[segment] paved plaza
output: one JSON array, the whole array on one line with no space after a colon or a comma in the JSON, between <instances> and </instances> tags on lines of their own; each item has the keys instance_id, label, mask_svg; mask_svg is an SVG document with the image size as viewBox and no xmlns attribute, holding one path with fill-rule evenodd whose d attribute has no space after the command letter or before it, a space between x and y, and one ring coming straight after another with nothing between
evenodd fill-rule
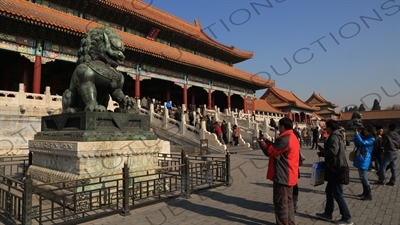
<instances>
[{"instance_id":1,"label":"paved plaza","mask_svg":"<svg viewBox=\"0 0 400 225\"><path fill-rule=\"evenodd\" d=\"M114 224L123 225L168 225L201 224L247 224L251 225L270 224L275 224L274 210L272 198L272 182L265 179L268 160L260 150L250 151L231 149L231 152L238 152L231 155L232 186L228 187L220 187L201 191L194 193L187 199L174 199L144 207L131 211L131 215L124 217L116 215L88 222L82 224L89 225ZM400 185L394 186L381 186L371 185L373 197L373 201L359 201L355 195L362 192L357 170L350 165L350 184L344 187L344 194L353 218L354 224L367 224L400 225ZM306 157L304 165L301 169L301 177L299 181L299 208L296 218L296 224L300 225L321 224L332 224L316 219L315 214L324 210L325 196L324 190L325 186L311 187L309 183L312 163L318 160L315 149L310 151L308 147L301 150ZM377 175L373 172L369 172L368 175L371 183L377 180ZM339 211L335 202L334 218L340 219ZM345 154L349 155L350 147Z\"/></svg>"}]
</instances>

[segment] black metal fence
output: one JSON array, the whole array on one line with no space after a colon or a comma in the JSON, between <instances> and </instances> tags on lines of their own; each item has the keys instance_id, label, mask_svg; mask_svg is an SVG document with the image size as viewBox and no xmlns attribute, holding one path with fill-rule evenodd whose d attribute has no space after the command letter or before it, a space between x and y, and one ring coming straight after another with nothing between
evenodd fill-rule
<instances>
[{"instance_id":1,"label":"black metal fence","mask_svg":"<svg viewBox=\"0 0 400 225\"><path fill-rule=\"evenodd\" d=\"M33 157L17 158L9 159L4 161L0 160L0 167L4 168L4 172L0 173L0 217L8 224L21 224L25 225L36 224L75 224L114 214L128 215L129 211L138 207L174 197L189 197L192 192L202 189L225 185L230 185L230 156L228 152L224 157L198 156L189 156L182 150L181 154L159 154L158 167L144 170L131 171L126 163L122 169L121 173L103 176L93 177L86 179L73 180L51 183L41 183L32 179L27 169ZM12 168L15 173L7 172Z\"/></svg>"},{"instance_id":2,"label":"black metal fence","mask_svg":"<svg viewBox=\"0 0 400 225\"><path fill-rule=\"evenodd\" d=\"M30 153L30 158L29 155L17 156L1 156L0 159L0 175L4 175L8 177L12 177L16 179L21 179L24 175L28 168L32 163L32 153Z\"/></svg>"}]
</instances>

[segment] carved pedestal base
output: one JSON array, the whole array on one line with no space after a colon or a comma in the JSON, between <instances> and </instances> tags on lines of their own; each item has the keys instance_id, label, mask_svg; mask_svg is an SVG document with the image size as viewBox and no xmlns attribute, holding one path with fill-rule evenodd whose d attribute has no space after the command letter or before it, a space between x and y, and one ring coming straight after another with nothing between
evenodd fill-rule
<instances>
[{"instance_id":1,"label":"carved pedestal base","mask_svg":"<svg viewBox=\"0 0 400 225\"><path fill-rule=\"evenodd\" d=\"M75 141L89 142L98 141L119 141L142 140L157 140L157 136L152 132L150 130L150 119L148 115L133 114L125 113L95 112L79 112L75 113L68 113L42 117L42 130L36 134L34 138L36 140L52 140Z\"/></svg>"},{"instance_id":2,"label":"carved pedestal base","mask_svg":"<svg viewBox=\"0 0 400 225\"><path fill-rule=\"evenodd\" d=\"M34 153L33 160L33 164L29 169L33 179L43 183L51 183L70 180L81 179L89 179L90 184L90 178L106 175L117 174L121 173L125 162L127 162L131 171L143 170L158 167L158 153L162 152L169 153L169 142L159 140L115 141L93 142L61 141L55 141L35 140L29 141L29 150ZM85 187L85 191L101 188L101 184ZM104 181L115 179L121 179L122 175L108 176Z\"/></svg>"}]
</instances>

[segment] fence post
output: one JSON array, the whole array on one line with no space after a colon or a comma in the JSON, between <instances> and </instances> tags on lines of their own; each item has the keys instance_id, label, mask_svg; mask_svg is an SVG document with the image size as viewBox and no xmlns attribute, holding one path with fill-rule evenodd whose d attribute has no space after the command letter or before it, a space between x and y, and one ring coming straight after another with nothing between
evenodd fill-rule
<instances>
[{"instance_id":1,"label":"fence post","mask_svg":"<svg viewBox=\"0 0 400 225\"><path fill-rule=\"evenodd\" d=\"M184 183L185 197L188 198L190 197L191 190L190 189L190 161L188 155L186 155L184 159L185 163L184 170L184 178L185 182Z\"/></svg>"},{"instance_id":2,"label":"fence post","mask_svg":"<svg viewBox=\"0 0 400 225\"><path fill-rule=\"evenodd\" d=\"M122 170L123 176L123 206L122 210L121 215L124 216L130 215L129 200L129 168L127 162L124 162L124 166Z\"/></svg>"},{"instance_id":3,"label":"fence post","mask_svg":"<svg viewBox=\"0 0 400 225\"><path fill-rule=\"evenodd\" d=\"M230 177L230 153L227 149L225 157L226 161L226 184L224 185L228 186L231 186Z\"/></svg>"},{"instance_id":4,"label":"fence post","mask_svg":"<svg viewBox=\"0 0 400 225\"><path fill-rule=\"evenodd\" d=\"M184 164L185 162L185 152L183 148L181 151L181 164Z\"/></svg>"},{"instance_id":5,"label":"fence post","mask_svg":"<svg viewBox=\"0 0 400 225\"><path fill-rule=\"evenodd\" d=\"M33 153L31 150L29 153L29 165L30 167L33 163Z\"/></svg>"},{"instance_id":6,"label":"fence post","mask_svg":"<svg viewBox=\"0 0 400 225\"><path fill-rule=\"evenodd\" d=\"M30 171L29 173L29 169L25 174L24 187L23 192L23 196L22 215L23 220L22 223L24 225L31 225L32 223L32 186L33 180L32 182Z\"/></svg>"}]
</instances>

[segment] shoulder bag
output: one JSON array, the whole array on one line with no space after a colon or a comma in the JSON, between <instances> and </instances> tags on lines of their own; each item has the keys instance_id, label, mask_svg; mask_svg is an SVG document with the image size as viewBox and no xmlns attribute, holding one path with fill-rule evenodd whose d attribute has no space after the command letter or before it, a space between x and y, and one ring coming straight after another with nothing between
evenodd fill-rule
<instances>
[{"instance_id":1,"label":"shoulder bag","mask_svg":"<svg viewBox=\"0 0 400 225\"><path fill-rule=\"evenodd\" d=\"M359 151L357 147L353 147L355 148L349 153L349 160L352 162L354 162L355 158L359 153Z\"/></svg>"}]
</instances>

